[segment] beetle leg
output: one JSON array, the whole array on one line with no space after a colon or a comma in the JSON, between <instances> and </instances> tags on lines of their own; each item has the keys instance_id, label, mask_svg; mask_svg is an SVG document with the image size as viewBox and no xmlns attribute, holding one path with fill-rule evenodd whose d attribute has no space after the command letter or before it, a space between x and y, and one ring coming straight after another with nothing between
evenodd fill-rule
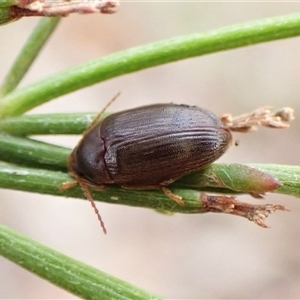
<instances>
[{"instance_id":1,"label":"beetle leg","mask_svg":"<svg viewBox=\"0 0 300 300\"><path fill-rule=\"evenodd\" d=\"M264 193L262 193L250 192L249 195L256 199L263 199L264 197Z\"/></svg>"},{"instance_id":2,"label":"beetle leg","mask_svg":"<svg viewBox=\"0 0 300 300\"><path fill-rule=\"evenodd\" d=\"M166 195L167 196L178 204L182 206L186 204L185 203L182 199L182 197L177 195L173 193L172 192L171 190L163 186L161 188L162 190Z\"/></svg>"},{"instance_id":3,"label":"beetle leg","mask_svg":"<svg viewBox=\"0 0 300 300\"><path fill-rule=\"evenodd\" d=\"M93 189L102 190L106 187L102 185L98 186L91 184L90 182L80 178L80 177L73 174L74 177L75 175L76 181L67 182L63 183L62 187L59 188L60 192L65 192L65 191L78 185L80 185L81 188L83 192L86 197L90 202L96 214L104 233L106 234L107 232L99 211L95 204L94 200L88 188L88 187L92 187Z\"/></svg>"},{"instance_id":4,"label":"beetle leg","mask_svg":"<svg viewBox=\"0 0 300 300\"><path fill-rule=\"evenodd\" d=\"M62 187L59 188L60 192L64 192L69 189L74 187L81 183L95 190L102 191L106 189L106 185L98 185L84 179L80 178L80 183L77 181L79 180L68 182L63 183Z\"/></svg>"},{"instance_id":5,"label":"beetle leg","mask_svg":"<svg viewBox=\"0 0 300 300\"><path fill-rule=\"evenodd\" d=\"M175 194L169 189L164 186L158 185L140 186L134 186L126 185L122 185L122 188L127 189L146 190L161 189L165 194L167 196L172 200L178 204L182 206L186 204L185 203L182 199L182 197ZM172 181L174 181L173 179Z\"/></svg>"},{"instance_id":6,"label":"beetle leg","mask_svg":"<svg viewBox=\"0 0 300 300\"><path fill-rule=\"evenodd\" d=\"M70 181L72 182L67 182L63 183L63 184L59 189L60 192L65 192L65 191L78 185L78 181Z\"/></svg>"},{"instance_id":7,"label":"beetle leg","mask_svg":"<svg viewBox=\"0 0 300 300\"><path fill-rule=\"evenodd\" d=\"M105 185L98 185L89 181L82 179L80 179L85 185L93 189L98 191L102 191L106 189L108 187Z\"/></svg>"}]
</instances>

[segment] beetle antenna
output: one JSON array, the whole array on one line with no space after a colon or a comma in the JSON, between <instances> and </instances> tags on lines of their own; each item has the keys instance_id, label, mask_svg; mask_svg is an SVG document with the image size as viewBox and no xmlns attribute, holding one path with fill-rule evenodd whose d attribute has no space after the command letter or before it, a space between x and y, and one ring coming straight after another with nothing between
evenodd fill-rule
<instances>
[{"instance_id":1,"label":"beetle antenna","mask_svg":"<svg viewBox=\"0 0 300 300\"><path fill-rule=\"evenodd\" d=\"M81 181L78 177L77 180L83 191L86 197L90 202L93 208L103 230L104 234L107 234L107 229L106 231L105 225L102 219L99 211L95 203L87 186L83 183Z\"/></svg>"},{"instance_id":2,"label":"beetle antenna","mask_svg":"<svg viewBox=\"0 0 300 300\"><path fill-rule=\"evenodd\" d=\"M100 112L90 125L88 127L86 130L86 132L88 131L96 125L103 114L112 103L120 96L121 92L118 92L105 106Z\"/></svg>"}]
</instances>

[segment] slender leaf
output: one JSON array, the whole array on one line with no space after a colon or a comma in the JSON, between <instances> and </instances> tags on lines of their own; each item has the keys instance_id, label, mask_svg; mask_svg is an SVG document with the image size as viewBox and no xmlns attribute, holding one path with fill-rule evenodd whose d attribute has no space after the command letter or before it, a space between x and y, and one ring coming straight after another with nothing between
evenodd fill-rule
<instances>
[{"instance_id":1,"label":"slender leaf","mask_svg":"<svg viewBox=\"0 0 300 300\"><path fill-rule=\"evenodd\" d=\"M300 13L278 17L241 24L207 32L189 35L130 49L117 53L108 56L59 73L37 82L21 89L15 91L4 97L0 103L0 118L19 115L31 109L55 98L85 87L122 75L180 60L212 53L256 44L281 39L293 37L300 35Z\"/></svg>"},{"instance_id":2,"label":"slender leaf","mask_svg":"<svg viewBox=\"0 0 300 300\"><path fill-rule=\"evenodd\" d=\"M84 299L115 300L145 300L164 299L105 273L82 263L26 237L0 224L0 254L15 263L35 274L72 293Z\"/></svg>"},{"instance_id":3,"label":"slender leaf","mask_svg":"<svg viewBox=\"0 0 300 300\"><path fill-rule=\"evenodd\" d=\"M34 61L45 44L57 26L61 18L42 18L22 49L19 55L16 59L4 81L0 89L0 97L2 97L10 92L16 88L19 83L25 75Z\"/></svg>"},{"instance_id":4,"label":"slender leaf","mask_svg":"<svg viewBox=\"0 0 300 300\"><path fill-rule=\"evenodd\" d=\"M24 115L16 117L8 118L0 120L0 130L7 132L14 135L21 136L43 135L54 134L56 135L61 134L82 134L95 118L96 118L97 114L93 113L69 113L64 114L53 114L31 115ZM110 113L104 113L99 120L99 121L106 117Z\"/></svg>"},{"instance_id":5,"label":"slender leaf","mask_svg":"<svg viewBox=\"0 0 300 300\"><path fill-rule=\"evenodd\" d=\"M49 144L33 140L17 137L12 136L5 134L0 133L0 160L10 162L17 164L22 165L33 167L42 167L46 169L55 170L59 170L66 171L67 167L66 167L68 155L70 154L70 149Z\"/></svg>"}]
</instances>

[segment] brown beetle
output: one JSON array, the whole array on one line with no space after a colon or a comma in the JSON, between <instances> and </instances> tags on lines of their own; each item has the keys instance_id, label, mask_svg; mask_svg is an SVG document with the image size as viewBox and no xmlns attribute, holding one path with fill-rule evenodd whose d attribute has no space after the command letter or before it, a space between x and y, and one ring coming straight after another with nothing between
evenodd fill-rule
<instances>
[{"instance_id":1,"label":"brown beetle","mask_svg":"<svg viewBox=\"0 0 300 300\"><path fill-rule=\"evenodd\" d=\"M194 106L170 104L158 104L137 108L117 113L109 116L99 123L97 117L70 156L69 161L69 171L75 177L77 181L66 183L61 190L65 190L79 183L89 201L90 200L105 233L106 229L88 188L101 189L110 184L118 184L124 188L135 189L160 189L169 197L180 205L184 205L184 201L178 195L174 195L166 186L177 179L189 173L203 168L209 165L221 156L228 148L232 142L231 131L246 132L256 130L257 126L261 126L280 129L289 127L289 123L293 120L293 109L286 107L274 113L267 105L249 113L234 117L229 114L225 114L219 118L209 111ZM267 227L264 221L267 215L277 210L287 210L283 205L251 205L237 201L233 197L217 196L206 196L207 211L222 212L245 217L263 227ZM263 173L264 184L260 186L260 192L257 192L257 188L248 192L253 196L259 197L266 192L274 190L281 186L280 182L272 176ZM110 101L99 115L116 99L118 95Z\"/></svg>"},{"instance_id":2,"label":"brown beetle","mask_svg":"<svg viewBox=\"0 0 300 300\"><path fill-rule=\"evenodd\" d=\"M88 199L93 201L87 187L99 188L111 184L116 184L128 189L162 189L168 196L179 204L185 204L180 197L173 194L166 186L184 175L208 166L221 156L228 148L233 140L230 130L224 126L218 117L209 111L194 106L171 104L156 104L124 111L110 115L98 124L92 126L84 135L82 139L72 153L69 159L69 169L71 173L82 187ZM93 203L93 205L104 230L104 225Z\"/></svg>"}]
</instances>

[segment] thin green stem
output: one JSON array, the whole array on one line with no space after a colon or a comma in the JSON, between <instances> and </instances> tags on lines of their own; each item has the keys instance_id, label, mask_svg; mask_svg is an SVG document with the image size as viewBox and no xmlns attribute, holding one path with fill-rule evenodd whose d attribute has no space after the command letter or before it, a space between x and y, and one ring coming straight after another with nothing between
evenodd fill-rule
<instances>
[{"instance_id":1,"label":"thin green stem","mask_svg":"<svg viewBox=\"0 0 300 300\"><path fill-rule=\"evenodd\" d=\"M11 136L4 134L0 133L0 160L16 164L28 166L33 167L41 167L47 169L54 170L67 171L67 158L70 153L70 149L49 144L33 140Z\"/></svg>"},{"instance_id":2,"label":"thin green stem","mask_svg":"<svg viewBox=\"0 0 300 300\"><path fill-rule=\"evenodd\" d=\"M42 18L22 49L19 55L16 59L0 88L0 98L4 96L14 90L23 78L45 44L57 26L61 18Z\"/></svg>"},{"instance_id":3,"label":"thin green stem","mask_svg":"<svg viewBox=\"0 0 300 300\"><path fill-rule=\"evenodd\" d=\"M0 26L11 22L15 20L17 20L12 16L10 7L0 7Z\"/></svg>"},{"instance_id":4,"label":"thin green stem","mask_svg":"<svg viewBox=\"0 0 300 300\"><path fill-rule=\"evenodd\" d=\"M164 299L112 276L82 263L26 237L0 224L0 254L15 263L37 275L66 290L84 299L115 300L145 300Z\"/></svg>"},{"instance_id":5,"label":"thin green stem","mask_svg":"<svg viewBox=\"0 0 300 300\"><path fill-rule=\"evenodd\" d=\"M201 193L195 190L181 189L172 189L173 192L185 199L186 206L178 205L161 191L157 190L150 191L140 190L126 190L116 186L111 186L102 191L92 191L93 199L107 203L134 206L157 209L164 211L187 213L202 213L201 209L203 204L201 200ZM86 199L80 187L72 188L64 192L60 190L64 183L75 180L66 173L22 167L2 162L0 162L0 187L5 188L45 194L77 198Z\"/></svg>"},{"instance_id":6,"label":"thin green stem","mask_svg":"<svg viewBox=\"0 0 300 300\"><path fill-rule=\"evenodd\" d=\"M277 210L286 210L284 206L271 204L255 205L240 202L231 197L221 195L217 196L210 195L194 190L180 188L176 188L177 182L173 185L168 187L176 195L182 197L185 205L179 205L172 200L160 190L148 190L125 189L118 186L107 186L105 190L98 191L94 190L90 191L93 199L96 200L113 204L117 204L150 208L163 212L172 213L199 214L208 212L225 213L244 217L263 227L267 227L264 221L267 216ZM63 192L61 190L63 184L73 180L68 174L59 172L21 167L6 163L0 162L0 187L45 194L58 195L69 197L86 199L80 187L71 188ZM279 178L284 173L282 180L283 185L280 192L288 194L292 191L294 196L299 196L300 186L298 181L293 181L296 177L290 177L290 182L288 182L286 174L289 174L289 166L271 166L276 171ZM300 168L293 167L293 172L300 174ZM215 191L223 193L226 190L216 188ZM237 180L236 176L228 174L233 180ZM234 193L236 192L227 188L227 193ZM253 215L258 217L253 219ZM263 169L265 166L259 166ZM240 193L245 191L238 191Z\"/></svg>"},{"instance_id":7,"label":"thin green stem","mask_svg":"<svg viewBox=\"0 0 300 300\"><path fill-rule=\"evenodd\" d=\"M300 166L283 165L273 164L211 164L208 168L193 173L183 177L178 180L173 184L177 189L185 188L225 194L245 193L256 194L263 194L268 191L276 193L288 195L300 198ZM278 181L281 185L279 188L272 190Z\"/></svg>"},{"instance_id":8,"label":"thin green stem","mask_svg":"<svg viewBox=\"0 0 300 300\"><path fill-rule=\"evenodd\" d=\"M21 136L43 135L54 134L54 135L65 134L69 135L72 134L82 134L97 116L97 114L93 113L78 113L70 114L66 113L64 114L54 114L32 115L24 115L10 118L6 118L0 121L0 130L7 132L14 135ZM110 114L106 112L101 115L100 121Z\"/></svg>"},{"instance_id":9,"label":"thin green stem","mask_svg":"<svg viewBox=\"0 0 300 300\"><path fill-rule=\"evenodd\" d=\"M0 118L19 115L50 100L71 92L112 78L144 69L180 60L188 58L202 55L275 40L293 37L300 35L300 13L297 14L278 17L241 24L207 32L172 39L143 46L134 48L114 54L108 56L57 74L11 93L5 97L0 104Z\"/></svg>"}]
</instances>

